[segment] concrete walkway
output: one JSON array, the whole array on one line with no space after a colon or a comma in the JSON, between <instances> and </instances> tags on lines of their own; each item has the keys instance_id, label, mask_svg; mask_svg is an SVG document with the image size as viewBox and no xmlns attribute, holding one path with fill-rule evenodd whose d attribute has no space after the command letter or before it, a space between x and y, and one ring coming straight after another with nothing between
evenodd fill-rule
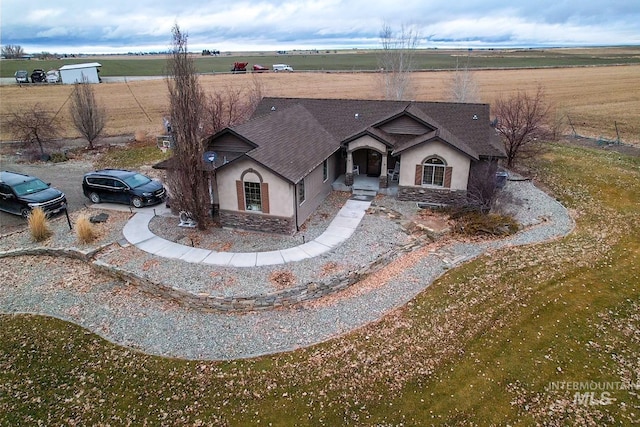
<instances>
[{"instance_id":1,"label":"concrete walkway","mask_svg":"<svg viewBox=\"0 0 640 427\"><path fill-rule=\"evenodd\" d=\"M136 213L123 229L123 234L127 241L143 251L162 257L182 260L186 262L235 267L251 267L281 264L298 261L317 256L330 251L346 241L355 231L370 205L371 201L359 200L352 198L346 202L324 232L314 240L295 247L275 251L239 253L227 252L219 252L178 244L162 238L152 233L149 228L149 223L154 218L154 213L140 212Z\"/></svg>"}]
</instances>

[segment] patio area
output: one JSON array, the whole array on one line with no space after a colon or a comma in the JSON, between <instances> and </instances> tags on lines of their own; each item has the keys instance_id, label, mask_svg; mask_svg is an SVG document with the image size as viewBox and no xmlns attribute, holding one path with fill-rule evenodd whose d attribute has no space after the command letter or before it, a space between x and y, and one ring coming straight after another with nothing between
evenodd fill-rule
<instances>
[{"instance_id":1,"label":"patio area","mask_svg":"<svg viewBox=\"0 0 640 427\"><path fill-rule=\"evenodd\" d=\"M346 185L345 180L345 174L339 176L332 184L333 191L350 191L355 194L361 194L374 196L376 194L382 194L390 196L397 196L398 188L398 181L393 181L389 180L389 184L388 188L380 188L379 177L370 177L366 175L353 175L353 185L351 186Z\"/></svg>"}]
</instances>

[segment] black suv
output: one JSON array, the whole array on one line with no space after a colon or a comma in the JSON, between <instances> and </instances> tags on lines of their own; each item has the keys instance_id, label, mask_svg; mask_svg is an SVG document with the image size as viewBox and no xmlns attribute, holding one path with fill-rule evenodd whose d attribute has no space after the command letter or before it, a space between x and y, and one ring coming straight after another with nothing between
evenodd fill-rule
<instances>
[{"instance_id":1,"label":"black suv","mask_svg":"<svg viewBox=\"0 0 640 427\"><path fill-rule=\"evenodd\" d=\"M46 80L46 74L43 69L34 69L31 75L31 81L34 83L41 82L45 82Z\"/></svg>"},{"instance_id":2,"label":"black suv","mask_svg":"<svg viewBox=\"0 0 640 427\"><path fill-rule=\"evenodd\" d=\"M84 195L90 199L92 203L110 202L130 204L137 208L149 205L160 203L164 200L166 193L163 185L159 182L139 173L125 170L109 169L86 173L83 178L82 185Z\"/></svg>"},{"instance_id":3,"label":"black suv","mask_svg":"<svg viewBox=\"0 0 640 427\"><path fill-rule=\"evenodd\" d=\"M0 210L14 214L20 215L26 218L34 208L41 208L46 214L54 214L66 209L67 205L65 194L47 184L35 177L14 172L2 171L0 174Z\"/></svg>"}]
</instances>

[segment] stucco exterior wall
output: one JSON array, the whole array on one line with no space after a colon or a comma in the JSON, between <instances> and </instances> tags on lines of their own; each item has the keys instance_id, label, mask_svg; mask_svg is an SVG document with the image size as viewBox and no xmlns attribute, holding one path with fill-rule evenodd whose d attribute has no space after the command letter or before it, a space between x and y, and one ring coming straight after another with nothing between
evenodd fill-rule
<instances>
[{"instance_id":1,"label":"stucco exterior wall","mask_svg":"<svg viewBox=\"0 0 640 427\"><path fill-rule=\"evenodd\" d=\"M331 185L336 178L335 172L336 170L336 162L339 161L339 154L337 153L328 158L327 179L323 181L323 164L321 164L305 177L305 191L306 195L305 200L302 204L299 204L298 211L297 225L300 226L311 216L316 209L325 199L332 189Z\"/></svg>"},{"instance_id":2,"label":"stucco exterior wall","mask_svg":"<svg viewBox=\"0 0 640 427\"><path fill-rule=\"evenodd\" d=\"M261 175L264 183L268 183L269 187L269 215L284 217L290 217L294 216L294 187L283 179L261 166L247 159L242 159L227 165L225 168L217 172L217 187L220 210L238 211L238 199L236 191L236 181L241 179L242 173L251 168ZM248 180L257 182L253 173L247 176Z\"/></svg>"},{"instance_id":3,"label":"stucco exterior wall","mask_svg":"<svg viewBox=\"0 0 640 427\"><path fill-rule=\"evenodd\" d=\"M438 141L433 141L426 144L422 144L401 153L401 164L399 178L399 186L415 186L415 181L416 165L423 163L425 159L431 156L437 156L443 159L448 167L452 167L452 177L450 190L466 190L467 186L471 160L469 157L445 143Z\"/></svg>"},{"instance_id":4,"label":"stucco exterior wall","mask_svg":"<svg viewBox=\"0 0 640 427\"><path fill-rule=\"evenodd\" d=\"M365 135L353 141L348 144L348 151L352 152L358 149L365 148L371 148L376 150L382 153L386 153L387 149L386 145L382 143L368 135Z\"/></svg>"}]
</instances>

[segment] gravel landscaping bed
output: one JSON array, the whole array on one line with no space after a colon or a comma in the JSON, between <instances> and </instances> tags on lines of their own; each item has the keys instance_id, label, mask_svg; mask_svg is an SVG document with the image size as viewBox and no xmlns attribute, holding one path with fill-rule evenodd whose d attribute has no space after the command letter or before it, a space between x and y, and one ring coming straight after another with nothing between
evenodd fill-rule
<instances>
[{"instance_id":1,"label":"gravel landscaping bed","mask_svg":"<svg viewBox=\"0 0 640 427\"><path fill-rule=\"evenodd\" d=\"M70 223L74 228L70 229L66 216L61 214L49 220L49 228L52 233L50 237L41 242L35 242L32 237L28 228L22 228L18 231L0 236L0 253L14 251L20 249L34 249L38 248L47 249L63 248L72 249L84 252L90 252L104 246L122 239L122 229L131 216L129 213L86 208L69 214ZM80 216L92 217L102 213L108 215L106 222L92 224L97 238L90 243L80 243L77 236L74 225Z\"/></svg>"},{"instance_id":2,"label":"gravel landscaping bed","mask_svg":"<svg viewBox=\"0 0 640 427\"><path fill-rule=\"evenodd\" d=\"M292 307L240 314L214 313L186 309L174 303L142 293L131 284L92 270L86 263L76 260L49 258L43 264L42 257L19 257L5 258L0 269L0 311L4 313L26 312L50 315L74 322L114 342L153 354L182 358L228 360L291 350L323 341L365 325L412 299L449 268L489 250L510 245L529 244L565 235L573 229L573 223L565 208L528 182L507 182L501 201L501 210L510 210L527 228L507 239L429 245L392 261L388 267L338 294ZM264 292L280 286L269 279L274 270L287 268L299 283L368 264L379 254L392 249L410 238L398 221L378 213L366 215L356 233L336 250L319 257L275 267L235 270L217 267L207 267L157 258L130 247L114 246L100 255L100 259L158 280L176 284L197 292L206 290L224 295L229 284L238 293ZM384 198L379 201L389 207L408 216L415 212L411 205ZM5 246L5 239L13 240L13 236L5 236L0 241ZM109 238L119 239L114 229ZM313 235L314 225L304 231Z\"/></svg>"},{"instance_id":3,"label":"gravel landscaping bed","mask_svg":"<svg viewBox=\"0 0 640 427\"><path fill-rule=\"evenodd\" d=\"M204 293L223 297L260 295L312 282L320 282L364 268L383 255L408 243L412 238L399 223L379 214L367 214L352 237L335 249L319 256L285 264L247 268L237 268L188 263L178 260L160 258L131 247L111 252L99 258L104 262L135 273L143 277L194 293ZM301 231L292 236L283 236L263 233L216 229L208 231L198 238L198 231L189 231L198 241L197 247L218 250L244 252L281 249L299 245L305 241L309 241L321 234L347 199L342 195L338 195L339 205L334 195L316 212ZM165 238L185 244L190 237L179 237L186 232L175 225L175 218L157 217L152 220L152 230ZM220 247L216 242L226 242Z\"/></svg>"}]
</instances>

